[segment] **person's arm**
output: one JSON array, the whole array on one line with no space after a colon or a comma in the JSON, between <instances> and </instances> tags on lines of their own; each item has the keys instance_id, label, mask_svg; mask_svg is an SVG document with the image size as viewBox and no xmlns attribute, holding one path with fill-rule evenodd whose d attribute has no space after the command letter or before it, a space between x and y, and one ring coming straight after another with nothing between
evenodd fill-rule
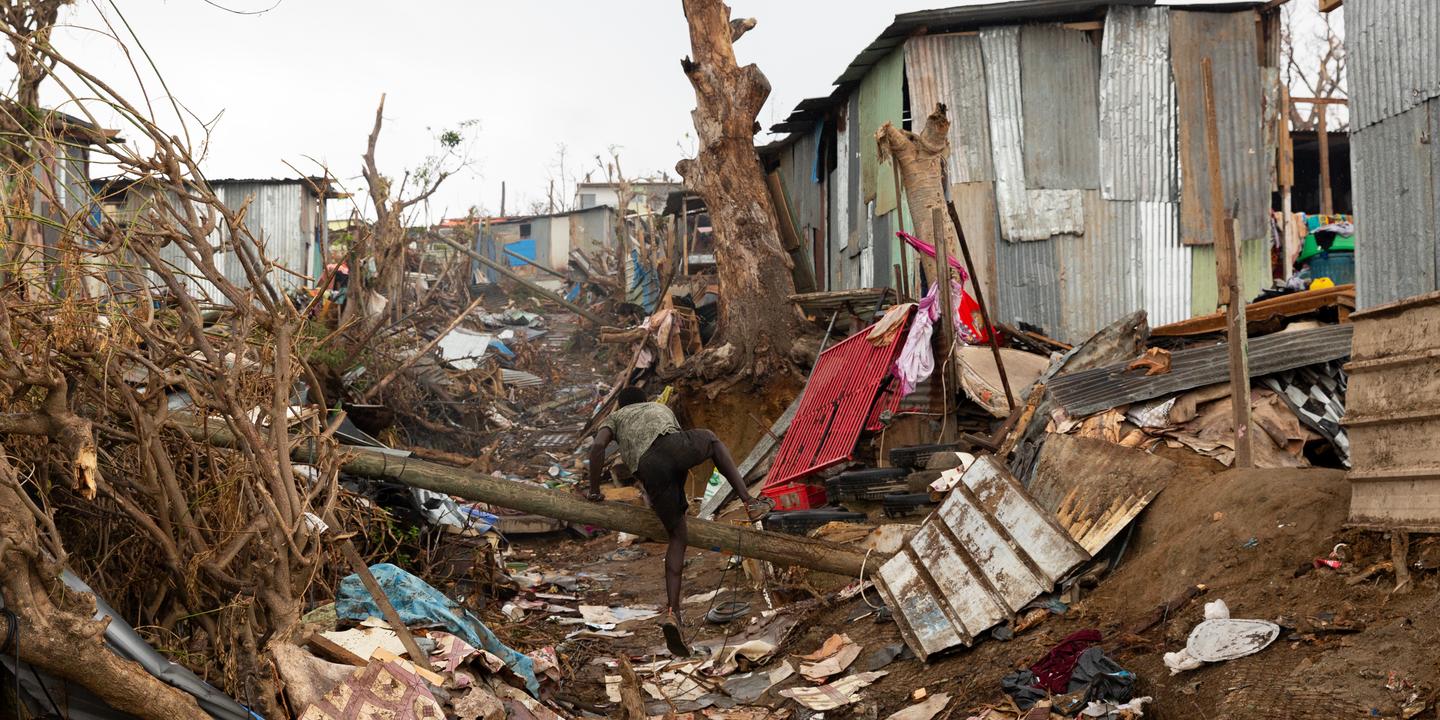
<instances>
[{"instance_id":1,"label":"person's arm","mask_svg":"<svg viewBox=\"0 0 1440 720\"><path fill-rule=\"evenodd\" d=\"M593 501L603 500L603 495L600 490L600 483L605 460L605 452L614 435L609 427L602 427L596 434L593 439L589 455L589 490L587 498Z\"/></svg>"}]
</instances>

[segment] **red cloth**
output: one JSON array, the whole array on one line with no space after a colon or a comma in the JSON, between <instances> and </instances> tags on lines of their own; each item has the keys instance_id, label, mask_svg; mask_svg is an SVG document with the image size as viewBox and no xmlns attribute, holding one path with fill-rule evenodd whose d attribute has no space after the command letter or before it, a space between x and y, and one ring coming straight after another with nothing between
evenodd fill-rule
<instances>
[{"instance_id":1,"label":"red cloth","mask_svg":"<svg viewBox=\"0 0 1440 720\"><path fill-rule=\"evenodd\" d=\"M1029 668L1036 678L1035 686L1057 695L1065 694L1068 689L1068 684L1079 657L1087 648L1100 642L1102 638L1101 633L1096 630L1090 629L1077 632L1067 637L1050 650L1043 658Z\"/></svg>"}]
</instances>

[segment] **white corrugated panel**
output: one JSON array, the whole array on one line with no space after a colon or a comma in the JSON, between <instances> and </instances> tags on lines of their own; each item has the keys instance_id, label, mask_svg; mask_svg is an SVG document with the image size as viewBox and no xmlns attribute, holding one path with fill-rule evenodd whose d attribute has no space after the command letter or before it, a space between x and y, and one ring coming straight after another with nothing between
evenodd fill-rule
<instances>
[{"instance_id":1,"label":"white corrugated panel","mask_svg":"<svg viewBox=\"0 0 1440 720\"><path fill-rule=\"evenodd\" d=\"M923 121L938 103L945 103L950 126L948 137L951 152L947 157L947 169L952 183L994 180L988 117L984 63L979 38L974 35L919 35L908 40L905 46L906 80L909 88L911 112L917 126L923 125Z\"/></svg>"},{"instance_id":2,"label":"white corrugated panel","mask_svg":"<svg viewBox=\"0 0 1440 720\"><path fill-rule=\"evenodd\" d=\"M1149 325L1157 326L1179 321L1190 317L1191 301L1192 251L1180 243L1178 222L1179 202L1129 202L1134 207L1142 262L1142 306L1147 312Z\"/></svg>"},{"instance_id":3,"label":"white corrugated panel","mask_svg":"<svg viewBox=\"0 0 1440 720\"><path fill-rule=\"evenodd\" d=\"M1169 10L1162 8L1146 8L1116 5L1108 10L1102 49L1100 88L1100 166L1101 188L1106 200L1174 201L1178 198L1174 83L1170 69L1169 36Z\"/></svg>"},{"instance_id":4,"label":"white corrugated panel","mask_svg":"<svg viewBox=\"0 0 1440 720\"><path fill-rule=\"evenodd\" d=\"M1003 237L1011 242L1044 240L1056 235L1082 233L1084 229L1082 192L1077 190L1029 190L1026 185L1022 147L1023 135L1019 48L1019 30L1016 26L981 29L980 34L984 57L992 150L998 206Z\"/></svg>"}]
</instances>

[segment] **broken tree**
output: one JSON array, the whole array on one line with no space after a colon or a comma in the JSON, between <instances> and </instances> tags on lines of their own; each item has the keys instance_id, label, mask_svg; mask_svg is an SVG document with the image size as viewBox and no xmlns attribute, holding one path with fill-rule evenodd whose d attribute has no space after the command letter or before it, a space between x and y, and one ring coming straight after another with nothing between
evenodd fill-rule
<instances>
[{"instance_id":1,"label":"broken tree","mask_svg":"<svg viewBox=\"0 0 1440 720\"><path fill-rule=\"evenodd\" d=\"M914 221L916 235L925 241L935 243L940 250L937 239L943 238L945 244L945 256L955 258L961 255L956 234L942 219L937 227L933 209L945 208L942 166L949 151L947 135L950 126L944 104L938 104L926 119L926 125L919 134L897 128L887 121L875 134L881 161L892 158L898 162L899 171ZM917 254L925 270L925 276L933 282L937 276L935 259L921 253Z\"/></svg>"},{"instance_id":2,"label":"broken tree","mask_svg":"<svg viewBox=\"0 0 1440 720\"><path fill-rule=\"evenodd\" d=\"M730 20L729 7L719 0L683 0L693 54L682 61L682 68L694 88L697 105L692 115L699 143L698 157L678 162L676 168L687 184L704 198L713 222L721 301L718 348L701 368L702 375L712 378L728 372L760 378L777 371L790 371L788 353L798 333L800 318L787 299L794 291L791 259L781 246L776 215L753 142L757 115L770 92L770 83L756 65L738 66L732 44L756 24L753 19Z\"/></svg>"}]
</instances>

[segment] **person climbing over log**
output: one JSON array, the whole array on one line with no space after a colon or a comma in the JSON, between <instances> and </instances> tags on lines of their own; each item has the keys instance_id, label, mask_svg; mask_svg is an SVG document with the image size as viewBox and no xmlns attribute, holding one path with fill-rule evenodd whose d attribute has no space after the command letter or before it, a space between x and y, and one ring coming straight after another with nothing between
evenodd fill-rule
<instances>
[{"instance_id":1,"label":"person climbing over log","mask_svg":"<svg viewBox=\"0 0 1440 720\"><path fill-rule=\"evenodd\" d=\"M748 518L754 522L769 512L769 503L751 497L728 449L711 430L701 428L682 430L673 412L664 404L647 401L644 390L630 385L618 393L618 407L598 428L590 450L588 499L593 502L603 501L600 485L607 447L612 440L618 443L620 458L640 481L649 504L665 528L669 538L665 561L667 603L666 639L678 656L683 646L679 641L682 574L686 541L686 515L688 504L684 491L689 469L711 460L745 506Z\"/></svg>"}]
</instances>

